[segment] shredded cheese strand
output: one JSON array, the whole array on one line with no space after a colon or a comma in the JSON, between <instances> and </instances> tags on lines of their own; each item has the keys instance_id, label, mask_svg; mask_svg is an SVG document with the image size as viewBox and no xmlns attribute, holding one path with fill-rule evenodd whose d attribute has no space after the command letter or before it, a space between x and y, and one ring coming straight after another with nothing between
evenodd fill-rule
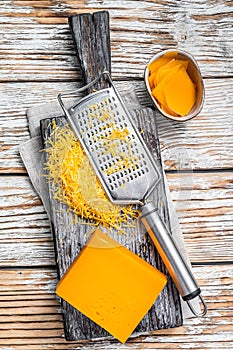
<instances>
[{"instance_id":1,"label":"shredded cheese strand","mask_svg":"<svg viewBox=\"0 0 233 350\"><path fill-rule=\"evenodd\" d=\"M83 219L88 219L89 223L96 226L100 224L106 227L116 228L119 232L123 232L122 226L133 226L133 221L138 215L137 211L131 206L123 206L115 205L109 201L89 161L80 144L76 139L74 134L68 125L62 127L52 123L53 131L48 141L49 146L46 150L48 155L46 165L47 175L47 179L51 184L53 198L58 200L68 205L75 214ZM127 137L127 132L125 131L123 137ZM117 130L115 135L119 134Z\"/></svg>"}]
</instances>

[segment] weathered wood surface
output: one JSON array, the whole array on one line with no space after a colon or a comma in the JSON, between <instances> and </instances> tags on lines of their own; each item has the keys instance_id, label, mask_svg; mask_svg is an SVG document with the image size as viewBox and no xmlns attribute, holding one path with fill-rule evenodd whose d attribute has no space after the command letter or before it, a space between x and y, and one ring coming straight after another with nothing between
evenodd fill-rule
<instances>
[{"instance_id":1,"label":"weathered wood surface","mask_svg":"<svg viewBox=\"0 0 233 350\"><path fill-rule=\"evenodd\" d=\"M98 11L91 14L85 14L73 15L68 18L69 25L73 39L74 45L77 55L83 79L83 84L86 85L99 76L102 72L108 70L111 74L111 49L110 34L109 11ZM104 82L98 82L89 90L86 91L92 92L93 88L98 89L107 87L109 85Z\"/></svg>"},{"instance_id":2,"label":"weathered wood surface","mask_svg":"<svg viewBox=\"0 0 233 350\"><path fill-rule=\"evenodd\" d=\"M192 6L188 0L161 1L152 0L146 1L136 1L126 0L122 1L64 0L60 1L16 0L12 1L2 0L0 4L1 23L0 32L3 39L1 45L1 80L6 81L29 81L36 80L40 81L75 80L80 77L77 60L67 22L67 17L75 13L83 13L109 9L111 18L112 70L114 77L141 78L145 64L155 52L166 47L178 46L194 54L198 61L205 77L227 76L232 75L232 66L233 34L232 21L233 13L231 0L200 1L196 0L192 1Z\"/></svg>"},{"instance_id":3,"label":"weathered wood surface","mask_svg":"<svg viewBox=\"0 0 233 350\"><path fill-rule=\"evenodd\" d=\"M166 174L171 191L171 194L177 209L186 245L191 261L196 263L201 262L210 263L227 262L232 261L233 229L233 213L232 209L233 195L232 176L231 172L186 173L178 173ZM0 206L1 210L0 223L1 230L0 241L0 267L40 266L55 265L52 238L47 217L40 200L33 189L27 176L2 176L0 184Z\"/></svg>"},{"instance_id":4,"label":"weathered wood surface","mask_svg":"<svg viewBox=\"0 0 233 350\"><path fill-rule=\"evenodd\" d=\"M171 329L157 331L151 334L146 334L129 340L125 345L121 345L115 340L105 340L77 342L65 342L60 305L54 293L57 282L56 271L50 268L33 269L29 267L23 270L5 269L1 271L0 278L0 349L7 349L22 350L63 349L98 350L107 349L111 350L122 349L179 349L232 349L232 294L233 272L232 265L216 266L195 266L194 271L202 289L209 307L208 316L201 320L195 318L186 320L184 326Z\"/></svg>"},{"instance_id":5,"label":"weathered wood surface","mask_svg":"<svg viewBox=\"0 0 233 350\"><path fill-rule=\"evenodd\" d=\"M183 124L172 122L162 117L156 112L160 142L161 152L165 170L170 170L229 169L233 169L233 158L232 154L233 148L232 142L233 128L232 116L233 106L233 78L223 79L205 79L206 97L204 107L200 114L195 118ZM26 115L26 109L33 105L53 100L60 91L71 90L81 86L80 83L72 83L30 82L28 83L12 83L0 84L0 90L2 98L2 104L0 112L0 121L1 129L0 144L2 156L0 160L0 173L9 173L13 172L22 173L26 173L18 152L18 145L29 138ZM139 96L145 95L145 87L143 82L120 82L116 81L116 85L121 92L125 94L129 91L136 90Z\"/></svg>"},{"instance_id":6,"label":"weathered wood surface","mask_svg":"<svg viewBox=\"0 0 233 350\"><path fill-rule=\"evenodd\" d=\"M0 119L0 209L0 348L5 350L80 349L112 349L233 349L232 321L233 317L232 284L232 214L232 154L233 70L232 66L233 50L233 5L231 0L157 1L153 0L143 1L53 0L1 0L0 5L0 59L1 71L0 94L1 98ZM25 110L33 104L51 100L58 92L79 87L81 75L68 24L67 17L75 13L93 12L97 10L110 10L111 29L112 71L114 80L126 91L130 84L142 86L144 66L155 51L173 46L185 49L194 54L202 71L206 92L205 106L199 116L184 125L174 125L157 115L163 160L181 223L187 248L192 262L196 264L194 270L209 306L207 318L188 320L185 326L167 330L157 331L152 335L136 338L122 345L114 341L100 341L93 343L68 343L64 340L60 306L54 295L56 276L53 245L47 217L39 199L33 190L19 156L18 145L29 137Z\"/></svg>"}]
</instances>

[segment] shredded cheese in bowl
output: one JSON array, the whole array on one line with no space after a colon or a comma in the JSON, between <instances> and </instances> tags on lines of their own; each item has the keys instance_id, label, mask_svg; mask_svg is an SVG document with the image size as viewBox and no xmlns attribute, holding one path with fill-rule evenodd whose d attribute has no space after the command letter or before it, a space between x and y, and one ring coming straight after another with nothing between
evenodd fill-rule
<instances>
[{"instance_id":1,"label":"shredded cheese in bowl","mask_svg":"<svg viewBox=\"0 0 233 350\"><path fill-rule=\"evenodd\" d=\"M46 148L47 156L46 168L47 172L47 179L51 184L53 198L65 203L75 214L83 219L88 219L88 223L96 226L100 225L117 229L119 232L123 232L122 226L132 226L134 220L138 215L137 211L131 206L121 206L113 204L107 197L81 145L68 125L62 126L58 126L53 122L53 131L48 141L48 147Z\"/></svg>"}]
</instances>

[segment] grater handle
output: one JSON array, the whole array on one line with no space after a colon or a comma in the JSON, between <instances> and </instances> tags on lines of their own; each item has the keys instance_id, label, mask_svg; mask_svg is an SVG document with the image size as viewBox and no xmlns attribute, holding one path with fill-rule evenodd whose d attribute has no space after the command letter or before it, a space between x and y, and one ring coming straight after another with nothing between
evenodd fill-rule
<instances>
[{"instance_id":1,"label":"grater handle","mask_svg":"<svg viewBox=\"0 0 233 350\"><path fill-rule=\"evenodd\" d=\"M207 313L207 308L203 298L201 296L201 291L190 269L186 263L184 259L180 253L178 248L170 233L158 214L158 210L153 202L149 202L140 208L141 214L141 219L146 229L157 249L168 271L181 295L184 301L187 301L189 307L193 313L197 316L203 316ZM198 296L201 301L203 306L203 310L200 314L195 311L190 302L190 301Z\"/></svg>"},{"instance_id":2,"label":"grater handle","mask_svg":"<svg viewBox=\"0 0 233 350\"><path fill-rule=\"evenodd\" d=\"M103 71L102 73L90 82L84 86L81 87L75 90L70 91L66 92L59 93L57 97L60 104L65 114L65 115L72 124L72 118L70 118L70 115L68 110L63 100L65 98L63 97L79 96L80 98L80 93L94 88L95 84L101 82L101 79L110 86L114 85L110 74L108 71Z\"/></svg>"}]
</instances>

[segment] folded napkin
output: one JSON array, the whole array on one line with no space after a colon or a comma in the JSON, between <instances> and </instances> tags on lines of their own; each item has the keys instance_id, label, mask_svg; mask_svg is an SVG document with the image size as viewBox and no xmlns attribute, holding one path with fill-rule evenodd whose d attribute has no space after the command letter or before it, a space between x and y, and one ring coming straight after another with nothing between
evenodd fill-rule
<instances>
[{"instance_id":1,"label":"folded napkin","mask_svg":"<svg viewBox=\"0 0 233 350\"><path fill-rule=\"evenodd\" d=\"M20 145L19 150L22 159L34 188L40 197L50 220L51 219L50 210L51 210L47 184L45 176L42 176L44 160L44 153L40 151L43 149L40 133L40 120L48 118L57 117L63 115L63 112L57 100L50 103L42 104L29 108L27 111L28 122L31 138L30 140ZM171 228L173 237L186 261L191 266L181 230L179 222L166 179L164 174L165 182L165 186L168 204ZM193 317L193 315L185 302L181 299L184 322L187 318ZM132 107L132 96L125 97L125 102L128 108ZM132 108L142 108L139 102L135 101L135 96L133 96L134 103ZM193 300L193 305L197 311L201 309L197 300ZM69 99L68 104L72 105L73 101Z\"/></svg>"}]
</instances>

